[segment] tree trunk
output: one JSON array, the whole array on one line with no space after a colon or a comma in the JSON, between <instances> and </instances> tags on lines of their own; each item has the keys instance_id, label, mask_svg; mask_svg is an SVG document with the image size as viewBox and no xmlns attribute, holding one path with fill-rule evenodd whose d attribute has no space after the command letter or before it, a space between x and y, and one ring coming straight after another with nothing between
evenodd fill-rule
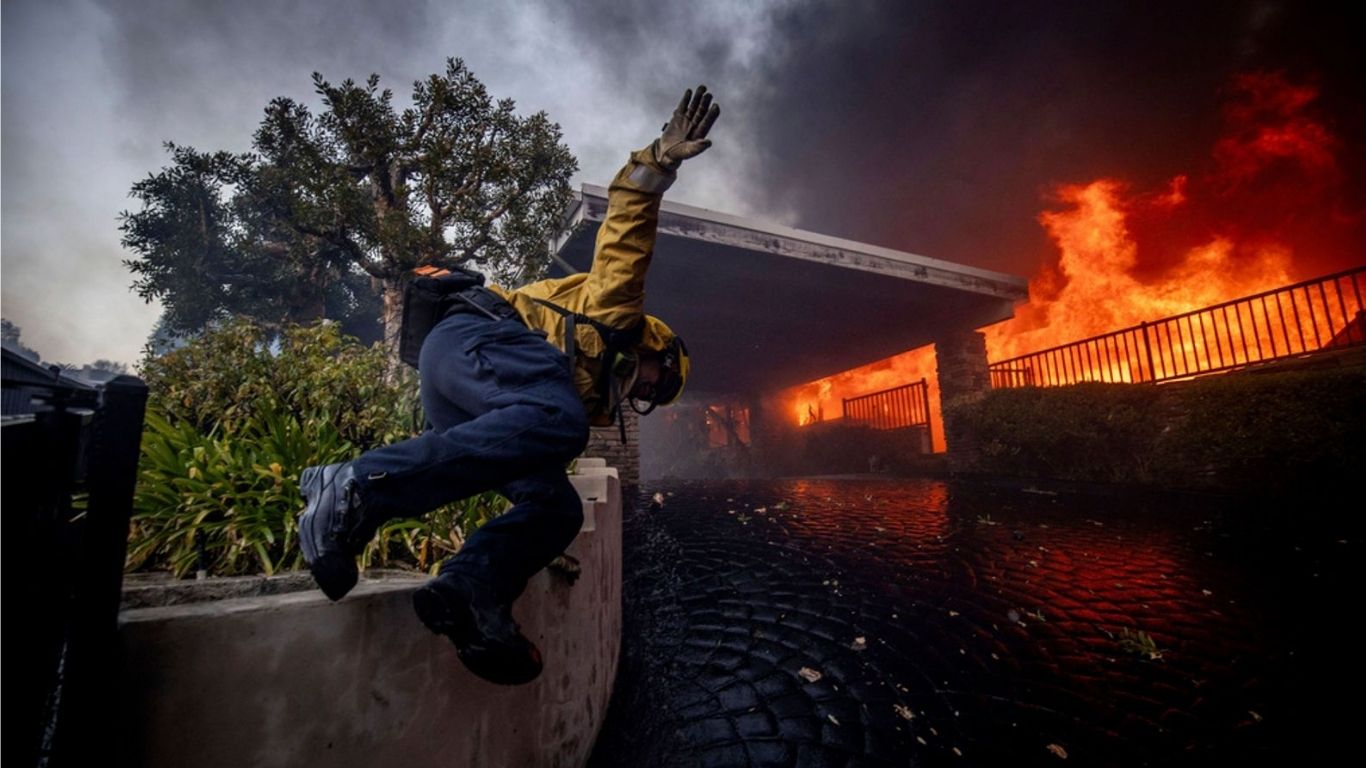
<instances>
[{"instance_id":1,"label":"tree trunk","mask_svg":"<svg viewBox=\"0 0 1366 768\"><path fill-rule=\"evenodd\" d=\"M295 282L291 304L287 309L289 321L301 324L313 323L326 318L326 294L331 280L325 267L315 261L308 266L305 280Z\"/></svg>"},{"instance_id":2,"label":"tree trunk","mask_svg":"<svg viewBox=\"0 0 1366 768\"><path fill-rule=\"evenodd\" d=\"M399 355L403 306L404 279L412 265L406 265L391 243L381 242L380 249L386 275L383 281L382 306L382 323L384 347L387 353L386 382L392 384L396 382L402 362ZM395 198L392 189L385 188L393 168L392 158L379 163L369 171L370 193L372 209L381 231L391 215L402 212L406 214L406 201Z\"/></svg>"},{"instance_id":3,"label":"tree trunk","mask_svg":"<svg viewBox=\"0 0 1366 768\"><path fill-rule=\"evenodd\" d=\"M384 347L386 351L387 361L385 377L387 382L391 384L395 382L402 363L399 357L403 304L404 285L402 281L397 279L387 279L383 281L382 308L382 320Z\"/></svg>"}]
</instances>

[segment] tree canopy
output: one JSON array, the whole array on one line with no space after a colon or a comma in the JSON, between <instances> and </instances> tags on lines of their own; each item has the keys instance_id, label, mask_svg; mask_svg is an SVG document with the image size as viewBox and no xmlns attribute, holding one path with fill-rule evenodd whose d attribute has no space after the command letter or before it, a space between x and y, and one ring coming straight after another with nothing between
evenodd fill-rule
<instances>
[{"instance_id":1,"label":"tree canopy","mask_svg":"<svg viewBox=\"0 0 1366 768\"><path fill-rule=\"evenodd\" d=\"M542 112L519 117L512 99L495 100L459 59L448 59L445 72L414 83L410 107L399 110L374 74L361 85L349 79L334 85L315 72L312 83L323 104L318 114L290 98L276 98L267 106L248 153L204 152L167 142L172 163L131 187L143 209L121 214L122 244L136 256L124 262L135 276L134 287L146 300L161 299L166 307L165 323L175 332L192 333L227 315L246 315L269 325L327 317L363 325L379 318L392 348L396 343L403 282L416 266L473 263L502 283L516 284L538 277L549 262L547 244L571 198L569 179L578 168L556 125Z\"/></svg>"},{"instance_id":2,"label":"tree canopy","mask_svg":"<svg viewBox=\"0 0 1366 768\"><path fill-rule=\"evenodd\" d=\"M8 319L1 319L0 324L0 336L11 349L21 355L35 361L41 361L39 353L26 345L21 341L22 329Z\"/></svg>"}]
</instances>

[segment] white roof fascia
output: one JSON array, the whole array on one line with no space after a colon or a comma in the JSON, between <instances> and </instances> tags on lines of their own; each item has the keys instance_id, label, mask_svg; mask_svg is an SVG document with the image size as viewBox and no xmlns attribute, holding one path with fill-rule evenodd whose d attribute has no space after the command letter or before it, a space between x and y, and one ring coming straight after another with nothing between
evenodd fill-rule
<instances>
[{"instance_id":1,"label":"white roof fascia","mask_svg":"<svg viewBox=\"0 0 1366 768\"><path fill-rule=\"evenodd\" d=\"M1028 280L1024 278L874 245L826 235L680 203L666 201L661 204L660 233L912 280L1010 300L1027 299ZM605 216L608 189L599 185L584 184L566 215L565 228L552 244L557 255L578 225L585 221L600 222ZM691 226L679 227L671 219L685 219Z\"/></svg>"}]
</instances>

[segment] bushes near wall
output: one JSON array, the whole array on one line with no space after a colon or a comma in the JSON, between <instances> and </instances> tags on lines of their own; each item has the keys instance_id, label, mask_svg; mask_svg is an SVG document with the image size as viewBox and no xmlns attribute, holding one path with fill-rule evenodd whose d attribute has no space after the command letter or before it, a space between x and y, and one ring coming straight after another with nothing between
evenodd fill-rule
<instances>
[{"instance_id":1,"label":"bushes near wall","mask_svg":"<svg viewBox=\"0 0 1366 768\"><path fill-rule=\"evenodd\" d=\"M965 471L1031 478L1128 483L1168 487L1243 491L1274 489L1360 477L1366 469L1366 368L1232 374L1167 385L1083 384L1069 387L993 390L974 404L959 406L957 413L973 436L974 454L962 457L958 466Z\"/></svg>"},{"instance_id":2,"label":"bushes near wall","mask_svg":"<svg viewBox=\"0 0 1366 768\"><path fill-rule=\"evenodd\" d=\"M176 351L143 360L140 373L149 386L149 411L160 413L173 423L188 423L204 434L217 428L231 430L256 418L263 409L282 409L304 418L326 418L348 444L366 448L404 438L418 428L415 377L405 368L394 383L385 383L385 355L379 346L364 346L355 339L342 334L335 323L287 327L278 334L242 318L203 334Z\"/></svg>"},{"instance_id":3,"label":"bushes near wall","mask_svg":"<svg viewBox=\"0 0 1366 768\"><path fill-rule=\"evenodd\" d=\"M912 428L888 430L879 430L857 424L848 425L838 421L807 426L801 429L798 445L800 452L788 469L791 474L853 474L912 471L929 441L923 430Z\"/></svg>"},{"instance_id":4,"label":"bushes near wall","mask_svg":"<svg viewBox=\"0 0 1366 768\"><path fill-rule=\"evenodd\" d=\"M127 564L129 569L168 570L179 576L202 569L216 575L267 574L304 566L297 544L296 515L303 509L297 480L304 467L347 460L363 451L415 435L422 426L414 377L409 370L386 382L384 350L342 335L334 324L287 328L277 335L244 320L206 333L181 349L143 362L141 372L150 389ZM460 546L462 535L503 509L505 501L488 493L418 518L386 524L362 556L362 564L431 569Z\"/></svg>"}]
</instances>

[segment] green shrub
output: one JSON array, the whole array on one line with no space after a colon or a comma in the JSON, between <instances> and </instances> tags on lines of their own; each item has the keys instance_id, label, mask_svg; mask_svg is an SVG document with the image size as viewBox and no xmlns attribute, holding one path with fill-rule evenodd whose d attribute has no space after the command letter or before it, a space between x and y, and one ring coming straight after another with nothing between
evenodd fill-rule
<instances>
[{"instance_id":1,"label":"green shrub","mask_svg":"<svg viewBox=\"0 0 1366 768\"><path fill-rule=\"evenodd\" d=\"M140 371L150 390L148 410L163 414L170 422L190 422L205 435L220 424L252 420L257 404L273 402L302 418L333 418L341 435L362 450L405 438L421 428L414 374L404 367L391 385L385 381L385 354L381 345L366 346L342 334L335 323L287 327L278 335L243 318L205 333L186 346L162 356L145 358Z\"/></svg>"},{"instance_id":2,"label":"green shrub","mask_svg":"<svg viewBox=\"0 0 1366 768\"><path fill-rule=\"evenodd\" d=\"M1158 471L1230 481L1253 487L1307 485L1358 477L1366 467L1366 369L1299 371L1212 377L1187 384L1170 407L1172 429L1159 435L1154 448Z\"/></svg>"},{"instance_id":3,"label":"green shrub","mask_svg":"<svg viewBox=\"0 0 1366 768\"><path fill-rule=\"evenodd\" d=\"M1067 387L992 390L980 401L959 411L977 442L981 469L997 473L1071 480L1142 481L1150 477L1148 456L1162 425L1157 415L1155 392L1152 387L1088 383Z\"/></svg>"},{"instance_id":4,"label":"green shrub","mask_svg":"<svg viewBox=\"0 0 1366 768\"><path fill-rule=\"evenodd\" d=\"M165 569L181 576L203 567L215 575L266 574L303 567L297 544L297 515L303 508L297 482L303 467L352 459L362 451L412 436L421 423L414 376L405 370L394 384L384 382L384 355L378 345L367 348L328 325L288 328L274 341L268 332L247 322L234 322L162 357L145 360L142 371L150 389L127 565L129 569ZM386 523L362 555L362 564L435 570L442 558L458 550L464 536L507 507L504 499L490 492L413 519Z\"/></svg>"},{"instance_id":5,"label":"green shrub","mask_svg":"<svg viewBox=\"0 0 1366 768\"><path fill-rule=\"evenodd\" d=\"M149 567L169 569L179 577L202 566L214 574L229 575L290 569L300 566L294 518L299 506L298 469L315 459L324 462L344 460L353 452L332 423L318 419L303 421L271 404L255 404L256 418L230 422L235 426L203 434L189 421L173 423L154 411L147 416L132 526L128 564L130 568Z\"/></svg>"},{"instance_id":6,"label":"green shrub","mask_svg":"<svg viewBox=\"0 0 1366 768\"><path fill-rule=\"evenodd\" d=\"M1089 383L1066 387L993 390L976 403L957 407L954 412L974 442L977 455L973 469L994 474L1076 481L1118 482L1178 487L1245 491L1302 487L1359 476L1366 470L1366 372L1359 368L1238 373L1161 386Z\"/></svg>"}]
</instances>

